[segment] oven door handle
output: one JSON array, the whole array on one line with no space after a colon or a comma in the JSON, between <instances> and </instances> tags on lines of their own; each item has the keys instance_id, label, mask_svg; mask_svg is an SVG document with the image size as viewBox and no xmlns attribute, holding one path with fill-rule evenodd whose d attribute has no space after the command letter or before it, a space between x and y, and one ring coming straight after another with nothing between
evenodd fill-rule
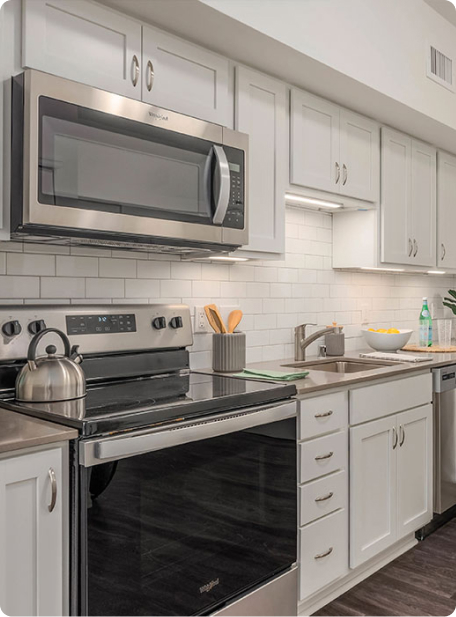
<instances>
[{"instance_id":1,"label":"oven door handle","mask_svg":"<svg viewBox=\"0 0 456 617\"><path fill-rule=\"evenodd\" d=\"M154 429L147 431L139 431L135 434L123 435L116 437L85 441L80 443L80 456L81 464L86 467L146 453L231 433L279 421L296 416L297 410L296 401L289 402L267 407L238 410L234 412L212 416L208 420L187 421L170 428Z\"/></svg>"},{"instance_id":2,"label":"oven door handle","mask_svg":"<svg viewBox=\"0 0 456 617\"><path fill-rule=\"evenodd\" d=\"M218 183L214 182L214 198L216 204L213 219L213 225L222 225L228 208L230 197L230 173L229 166L225 151L223 147L218 145L214 145L213 148L216 160L216 168L218 176Z\"/></svg>"}]
</instances>

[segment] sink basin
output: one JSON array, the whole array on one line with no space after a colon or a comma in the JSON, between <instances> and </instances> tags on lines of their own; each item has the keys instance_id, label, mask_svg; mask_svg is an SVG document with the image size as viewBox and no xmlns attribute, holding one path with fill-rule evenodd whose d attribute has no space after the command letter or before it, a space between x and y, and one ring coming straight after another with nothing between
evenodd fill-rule
<instances>
[{"instance_id":1,"label":"sink basin","mask_svg":"<svg viewBox=\"0 0 456 617\"><path fill-rule=\"evenodd\" d=\"M377 362L366 360L339 359L335 360L329 359L321 359L323 360L311 361L304 361L292 363L283 366L313 370L344 374L349 373L353 373L369 371L391 366L394 363L388 362Z\"/></svg>"}]
</instances>

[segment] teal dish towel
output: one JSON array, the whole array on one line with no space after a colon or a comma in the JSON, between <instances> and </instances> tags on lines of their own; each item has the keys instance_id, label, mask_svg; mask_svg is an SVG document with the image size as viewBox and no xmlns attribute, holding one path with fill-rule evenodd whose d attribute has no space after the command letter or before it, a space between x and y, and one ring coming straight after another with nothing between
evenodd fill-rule
<instances>
[{"instance_id":1,"label":"teal dish towel","mask_svg":"<svg viewBox=\"0 0 456 617\"><path fill-rule=\"evenodd\" d=\"M264 379L276 381L290 381L302 379L306 377L309 373L308 371L296 372L273 371L269 370L261 370L245 369L240 373L234 375L235 377L252 378Z\"/></svg>"}]
</instances>

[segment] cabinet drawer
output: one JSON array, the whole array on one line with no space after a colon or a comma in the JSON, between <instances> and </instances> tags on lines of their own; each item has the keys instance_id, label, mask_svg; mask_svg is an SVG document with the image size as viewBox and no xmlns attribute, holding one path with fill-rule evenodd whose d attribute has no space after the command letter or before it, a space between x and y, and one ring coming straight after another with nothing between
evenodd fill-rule
<instances>
[{"instance_id":1,"label":"cabinet drawer","mask_svg":"<svg viewBox=\"0 0 456 617\"><path fill-rule=\"evenodd\" d=\"M299 588L299 599L302 601L317 591L344 575L348 573L348 512L346 508L332 514L301 529L299 542L300 564L299 577L300 581Z\"/></svg>"},{"instance_id":2,"label":"cabinet drawer","mask_svg":"<svg viewBox=\"0 0 456 617\"><path fill-rule=\"evenodd\" d=\"M348 446L348 439L346 430L337 433L322 437L306 442L299 444L300 450L300 477L299 482L302 483L312 480L324 475L346 468L347 464Z\"/></svg>"},{"instance_id":3,"label":"cabinet drawer","mask_svg":"<svg viewBox=\"0 0 456 617\"><path fill-rule=\"evenodd\" d=\"M432 402L432 376L430 372L425 374L365 387L350 391L350 424L354 425L426 404Z\"/></svg>"},{"instance_id":4,"label":"cabinet drawer","mask_svg":"<svg viewBox=\"0 0 456 617\"><path fill-rule=\"evenodd\" d=\"M300 497L300 525L303 526L325 515L340 509L347 507L348 499L348 482L346 470L343 470L328 476L314 481L300 487L299 491Z\"/></svg>"},{"instance_id":5,"label":"cabinet drawer","mask_svg":"<svg viewBox=\"0 0 456 617\"><path fill-rule=\"evenodd\" d=\"M301 440L308 439L322 434L331 432L347 426L348 422L348 391L331 394L310 399L300 401L300 411L299 415L300 419L299 438Z\"/></svg>"}]
</instances>

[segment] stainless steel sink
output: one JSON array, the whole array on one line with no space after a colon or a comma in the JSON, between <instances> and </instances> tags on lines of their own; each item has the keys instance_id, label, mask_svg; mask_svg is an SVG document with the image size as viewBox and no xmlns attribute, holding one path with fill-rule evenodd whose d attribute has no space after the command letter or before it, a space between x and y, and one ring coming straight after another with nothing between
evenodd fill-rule
<instances>
[{"instance_id":1,"label":"stainless steel sink","mask_svg":"<svg viewBox=\"0 0 456 617\"><path fill-rule=\"evenodd\" d=\"M287 364L282 366L294 368L298 368L336 373L354 373L374 370L390 366L398 363L386 362L382 362L360 359L353 359L339 358L337 359L326 359L310 361L304 361Z\"/></svg>"}]
</instances>

